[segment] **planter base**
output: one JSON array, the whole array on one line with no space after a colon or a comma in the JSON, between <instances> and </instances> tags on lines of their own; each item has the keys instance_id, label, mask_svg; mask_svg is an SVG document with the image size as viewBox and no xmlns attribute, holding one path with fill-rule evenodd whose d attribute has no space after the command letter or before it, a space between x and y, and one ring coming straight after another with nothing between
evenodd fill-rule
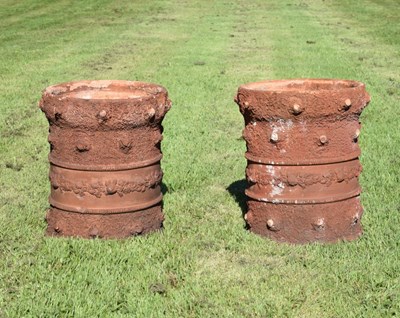
<instances>
[{"instance_id":1,"label":"planter base","mask_svg":"<svg viewBox=\"0 0 400 318\"><path fill-rule=\"evenodd\" d=\"M248 212L245 217L250 230L255 233L272 239L279 242L299 243L322 242L336 242L340 240L353 240L358 238L362 234L361 219L363 211L360 202L360 196L337 202L314 204L277 204L252 200L248 200Z\"/></svg>"},{"instance_id":2,"label":"planter base","mask_svg":"<svg viewBox=\"0 0 400 318\"><path fill-rule=\"evenodd\" d=\"M160 204L150 208L134 212L111 214L88 214L65 211L52 207L47 211L46 220L48 224L46 234L50 236L69 236L87 238L125 238L141 234L145 234L162 228L164 218Z\"/></svg>"}]
</instances>

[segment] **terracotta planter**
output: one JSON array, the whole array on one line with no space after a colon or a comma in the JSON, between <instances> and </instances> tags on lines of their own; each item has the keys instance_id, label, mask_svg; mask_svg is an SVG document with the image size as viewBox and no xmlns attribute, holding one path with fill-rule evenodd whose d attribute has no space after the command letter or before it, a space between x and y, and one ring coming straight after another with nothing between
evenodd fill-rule
<instances>
[{"instance_id":1,"label":"terracotta planter","mask_svg":"<svg viewBox=\"0 0 400 318\"><path fill-rule=\"evenodd\" d=\"M357 238L362 232L360 221L363 211L360 201L360 188L358 180L361 168L358 158L360 154L358 139L360 132L359 116L370 99L364 84L354 81L313 79L295 80L269 81L248 84L240 86L235 100L238 104L246 122L243 134L247 144L246 156L248 163L246 173L248 184L246 191L248 198L248 210L245 218L251 231L281 242L304 243L316 241L331 242L343 239L350 240Z\"/></svg>"},{"instance_id":2,"label":"terracotta planter","mask_svg":"<svg viewBox=\"0 0 400 318\"><path fill-rule=\"evenodd\" d=\"M51 194L49 200L51 205L46 218L48 223L47 234L57 236L67 236L119 238L146 233L160 228L163 223L161 182L162 180L160 143L162 139L162 121L171 104L166 90L162 87L154 84L126 81L80 81L51 86L45 90L40 103L40 107L49 121L50 167Z\"/></svg>"}]
</instances>

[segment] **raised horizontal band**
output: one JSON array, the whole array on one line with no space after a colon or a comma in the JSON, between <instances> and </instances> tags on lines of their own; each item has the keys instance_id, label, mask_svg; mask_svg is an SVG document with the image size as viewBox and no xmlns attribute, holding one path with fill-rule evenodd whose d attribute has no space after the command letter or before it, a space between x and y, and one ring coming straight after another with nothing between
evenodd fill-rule
<instances>
[{"instance_id":1,"label":"raised horizontal band","mask_svg":"<svg viewBox=\"0 0 400 318\"><path fill-rule=\"evenodd\" d=\"M317 165L330 164L350 161L356 159L360 156L361 152L359 149L357 152L346 156L336 157L320 160L322 159L309 159L301 161L300 160L294 161L287 160L283 161L279 161L273 160L269 158L264 158L252 155L248 153L245 154L245 158L255 163L267 164L268 165L291 166L298 166Z\"/></svg>"},{"instance_id":2,"label":"raised horizontal band","mask_svg":"<svg viewBox=\"0 0 400 318\"><path fill-rule=\"evenodd\" d=\"M162 159L162 154L150 159L126 164L101 165L81 164L72 164L52 157L50 152L49 159L50 163L57 166L64 168L76 170L91 171L120 171L134 169L149 166L158 162Z\"/></svg>"},{"instance_id":3,"label":"raised horizontal band","mask_svg":"<svg viewBox=\"0 0 400 318\"><path fill-rule=\"evenodd\" d=\"M332 202L338 201L359 195L361 191L358 180L358 177L361 172L362 168L358 159L344 162L320 165L287 166L269 165L249 162L246 171L247 180L249 181L249 186L245 193L250 197L259 201L277 203L308 204Z\"/></svg>"},{"instance_id":4,"label":"raised horizontal band","mask_svg":"<svg viewBox=\"0 0 400 318\"><path fill-rule=\"evenodd\" d=\"M161 188L162 172L159 164L139 168L119 171L83 171L64 168L52 165L50 165L50 171L51 193L49 200L51 205L67 211L73 211L83 213L117 213L135 211L149 207L161 201L162 197Z\"/></svg>"},{"instance_id":5,"label":"raised horizontal band","mask_svg":"<svg viewBox=\"0 0 400 318\"><path fill-rule=\"evenodd\" d=\"M163 196L162 192L158 197L150 201L143 203L129 206L110 208L95 208L79 207L63 204L54 200L50 197L49 199L50 205L64 211L75 212L85 214L115 214L133 212L142 210L153 206L162 201Z\"/></svg>"},{"instance_id":6,"label":"raised horizontal band","mask_svg":"<svg viewBox=\"0 0 400 318\"><path fill-rule=\"evenodd\" d=\"M280 198L261 197L250 190L245 190L245 194L252 199L257 201L270 203L277 204L284 204L305 205L320 204L334 202L338 202L352 198L358 196L361 192L361 188L348 193L334 196L327 196L318 198L310 199L301 199L303 198L296 199L280 197Z\"/></svg>"}]
</instances>

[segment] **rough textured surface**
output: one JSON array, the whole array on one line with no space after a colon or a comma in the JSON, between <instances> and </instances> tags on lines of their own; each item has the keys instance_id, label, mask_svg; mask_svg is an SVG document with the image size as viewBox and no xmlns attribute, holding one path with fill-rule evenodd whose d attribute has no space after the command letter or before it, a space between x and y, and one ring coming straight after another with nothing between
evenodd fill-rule
<instances>
[{"instance_id":1,"label":"rough textured surface","mask_svg":"<svg viewBox=\"0 0 400 318\"><path fill-rule=\"evenodd\" d=\"M117 171L83 171L66 169L52 165L50 167L50 172L51 192L50 201L51 205L55 206L68 211L72 211L84 213L110 213L136 211L153 205L162 199L160 185L162 178L162 173L159 163L151 166L127 170Z\"/></svg>"},{"instance_id":2,"label":"rough textured surface","mask_svg":"<svg viewBox=\"0 0 400 318\"><path fill-rule=\"evenodd\" d=\"M152 207L138 211L127 213L105 214L97 214L75 213L58 209L54 207L50 208L47 213L46 218L48 225L46 233L51 236L69 236L87 238L124 238L148 233L155 230L162 228L164 217L162 211L161 203Z\"/></svg>"},{"instance_id":3,"label":"rough textured surface","mask_svg":"<svg viewBox=\"0 0 400 318\"><path fill-rule=\"evenodd\" d=\"M255 121L247 125L243 134L248 143L248 150L246 154L246 158L253 161L270 164L285 164L298 165L321 164L350 160L356 158L360 155L360 150L357 142L358 138L357 134L360 129L360 125L357 119L337 120L334 118L325 118L301 121L294 121L291 118L268 121Z\"/></svg>"},{"instance_id":4,"label":"rough textured surface","mask_svg":"<svg viewBox=\"0 0 400 318\"><path fill-rule=\"evenodd\" d=\"M249 163L246 172L247 178L249 182L249 186L246 192L247 196L261 201L277 203L319 203L336 201L359 195L361 191L358 180L358 177L361 171L361 166L358 159L351 161L325 165L295 166L284 166Z\"/></svg>"},{"instance_id":5,"label":"rough textured surface","mask_svg":"<svg viewBox=\"0 0 400 318\"><path fill-rule=\"evenodd\" d=\"M49 142L51 146L51 151L49 157L50 162L66 168L85 170L120 170L138 167L159 161L161 157L160 146L162 135L161 121L171 105L167 92L163 87L153 84L125 81L81 81L51 86L46 89L40 102L40 107L44 112L50 124Z\"/></svg>"},{"instance_id":6,"label":"rough textured surface","mask_svg":"<svg viewBox=\"0 0 400 318\"><path fill-rule=\"evenodd\" d=\"M246 217L250 230L276 240L297 243L320 241L332 242L341 239L355 239L361 232L360 221L350 227L347 219L361 214L361 206L355 204L353 198L358 197L361 191L358 181L358 177L362 170L358 158L360 151L358 143L361 126L358 118L370 99L363 83L352 81L321 79L297 79L295 80L269 81L248 84L240 86L235 100L238 104L245 121L245 128L243 133L247 146L246 156L248 163L246 174L249 185L246 194L250 198ZM323 220L329 223L322 232L311 225L316 220ZM276 222L272 219L277 217L279 225L279 233L267 226L267 222Z\"/></svg>"},{"instance_id":7,"label":"rough textured surface","mask_svg":"<svg viewBox=\"0 0 400 318\"><path fill-rule=\"evenodd\" d=\"M335 242L341 240L352 240L357 238L362 234L361 221L363 210L361 206L359 196L347 200L318 204L277 204L257 201L249 199L248 204L248 212L246 215L246 220L250 228L253 232L280 242L300 243L321 242Z\"/></svg>"},{"instance_id":8,"label":"rough textured surface","mask_svg":"<svg viewBox=\"0 0 400 318\"><path fill-rule=\"evenodd\" d=\"M115 237L130 236L130 229L140 228L137 234L160 228L162 224L162 214L160 206L155 210L150 207L158 206L162 198L161 188L162 174L159 162L162 156L160 149L162 137L162 121L171 104L166 90L162 87L154 84L126 81L80 81L51 86L45 90L40 103L40 107L49 121L50 167L51 194L49 200L52 207L47 217L49 224L47 233L56 235L91 237L90 230L93 226L99 233L99 237ZM56 226L63 230L55 231Z\"/></svg>"}]
</instances>

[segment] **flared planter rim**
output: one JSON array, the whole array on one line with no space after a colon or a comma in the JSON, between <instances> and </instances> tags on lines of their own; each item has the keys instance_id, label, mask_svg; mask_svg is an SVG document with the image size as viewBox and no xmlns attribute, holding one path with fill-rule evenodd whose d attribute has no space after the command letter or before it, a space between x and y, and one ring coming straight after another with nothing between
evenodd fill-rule
<instances>
[{"instance_id":1,"label":"flared planter rim","mask_svg":"<svg viewBox=\"0 0 400 318\"><path fill-rule=\"evenodd\" d=\"M57 98L62 100L66 99L73 100L95 100L93 101L106 100L109 102L118 101L129 101L138 100L142 101L162 92L167 94L167 90L162 86L157 84L139 81L119 80L80 80L56 84L48 87L44 90L44 94L57 97Z\"/></svg>"},{"instance_id":2,"label":"flared planter rim","mask_svg":"<svg viewBox=\"0 0 400 318\"><path fill-rule=\"evenodd\" d=\"M293 79L273 80L267 80L247 83L240 86L239 89L244 89L253 91L268 92L296 92L298 93L325 92L341 90L348 90L362 88L366 87L364 83L354 80L331 79L325 78L297 78Z\"/></svg>"}]
</instances>

